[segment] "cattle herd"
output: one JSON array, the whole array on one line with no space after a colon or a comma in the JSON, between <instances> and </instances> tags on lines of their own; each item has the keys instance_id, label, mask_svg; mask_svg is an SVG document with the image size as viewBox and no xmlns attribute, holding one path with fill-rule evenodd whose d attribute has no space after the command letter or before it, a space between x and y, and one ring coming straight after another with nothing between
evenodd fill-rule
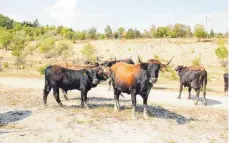
<instances>
[{"instance_id":1,"label":"cattle herd","mask_svg":"<svg viewBox=\"0 0 229 143\"><path fill-rule=\"evenodd\" d=\"M135 114L136 102L136 94L140 95L143 99L143 103L144 109L143 114L146 119L148 117L147 110L147 101L150 91L153 86L157 81L160 71L165 71L167 66L169 65L172 59L166 64L162 64L159 60L150 59L146 62L141 61L138 55L138 60L139 64L135 64L131 58L119 60L113 59L114 60L101 61L98 57L97 59L98 63L93 63L89 61L85 61L85 65L78 65L66 63L61 63L53 65L48 66L45 71L45 84L43 92L43 102L46 107L47 105L47 97L52 88L53 92L56 102L62 107L63 106L59 97L59 90L60 88L64 96L67 101L67 91L75 89L81 91L81 106L84 108L88 108L87 103L87 95L91 88L95 88L101 81L108 81L109 86L108 90L110 90L112 84L114 95L114 102L115 100L114 110L116 111L120 110L119 97L122 93L131 94L132 106L132 117L136 118ZM198 66L193 66L187 67L183 66L179 66L174 69L180 77L180 86L178 98L180 98L183 87L188 87L189 99L191 98L191 91L193 88L196 92L196 99L195 104L198 104L199 95L201 90L203 91L204 105L207 105L206 94L207 76L207 72L204 67ZM222 76L224 76L224 91L227 92L228 90L228 74L226 73Z\"/></svg>"}]
</instances>

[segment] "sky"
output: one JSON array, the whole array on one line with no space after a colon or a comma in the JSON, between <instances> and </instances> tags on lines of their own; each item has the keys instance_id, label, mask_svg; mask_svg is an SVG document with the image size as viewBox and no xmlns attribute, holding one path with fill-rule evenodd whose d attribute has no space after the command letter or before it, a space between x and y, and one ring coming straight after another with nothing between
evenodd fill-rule
<instances>
[{"instance_id":1,"label":"sky","mask_svg":"<svg viewBox=\"0 0 229 143\"><path fill-rule=\"evenodd\" d=\"M190 25L193 30L194 24L202 24L208 27L208 31L213 28L215 32L224 32L228 31L228 4L227 0L111 0L41 0L1 0L0 11L3 14L18 21L33 21L37 18L42 25L61 25L73 28L75 30L85 30L93 26L96 27L99 32L103 32L107 24L111 25L115 30L119 27L130 28L136 28L143 32L145 29L149 29L152 25L161 26L165 26L171 24L180 23ZM206 24L206 16L207 18L207 24Z\"/></svg>"}]
</instances>

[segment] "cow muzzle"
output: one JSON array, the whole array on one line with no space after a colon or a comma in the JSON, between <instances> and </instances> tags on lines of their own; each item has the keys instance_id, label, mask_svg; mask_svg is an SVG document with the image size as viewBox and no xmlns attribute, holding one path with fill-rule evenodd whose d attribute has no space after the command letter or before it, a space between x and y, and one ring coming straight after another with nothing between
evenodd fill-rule
<instances>
[{"instance_id":1,"label":"cow muzzle","mask_svg":"<svg viewBox=\"0 0 229 143\"><path fill-rule=\"evenodd\" d=\"M92 85L93 84L98 84L98 79L93 79Z\"/></svg>"},{"instance_id":2,"label":"cow muzzle","mask_svg":"<svg viewBox=\"0 0 229 143\"><path fill-rule=\"evenodd\" d=\"M150 78L149 81L151 84L156 83L157 79L158 78Z\"/></svg>"}]
</instances>

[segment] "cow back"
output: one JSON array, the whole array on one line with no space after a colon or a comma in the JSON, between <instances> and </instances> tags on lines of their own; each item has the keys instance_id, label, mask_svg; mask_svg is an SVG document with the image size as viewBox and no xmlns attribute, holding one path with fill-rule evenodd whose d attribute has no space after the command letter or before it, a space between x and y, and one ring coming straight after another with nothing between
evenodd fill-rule
<instances>
[{"instance_id":1,"label":"cow back","mask_svg":"<svg viewBox=\"0 0 229 143\"><path fill-rule=\"evenodd\" d=\"M124 84L124 85L129 86L133 84L134 84L135 80L135 77L139 74L141 69L140 66L141 65L132 65L121 62L120 62L118 63L117 63L110 68L111 72L114 74L116 82Z\"/></svg>"}]
</instances>

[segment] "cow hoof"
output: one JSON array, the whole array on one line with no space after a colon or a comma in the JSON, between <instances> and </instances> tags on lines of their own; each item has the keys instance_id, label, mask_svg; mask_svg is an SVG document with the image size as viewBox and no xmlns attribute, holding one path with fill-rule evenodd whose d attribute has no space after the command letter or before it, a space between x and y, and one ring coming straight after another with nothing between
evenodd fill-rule
<instances>
[{"instance_id":1,"label":"cow hoof","mask_svg":"<svg viewBox=\"0 0 229 143\"><path fill-rule=\"evenodd\" d=\"M177 98L180 99L182 97L178 96Z\"/></svg>"},{"instance_id":2,"label":"cow hoof","mask_svg":"<svg viewBox=\"0 0 229 143\"><path fill-rule=\"evenodd\" d=\"M194 101L194 105L197 105L199 103L195 102Z\"/></svg>"},{"instance_id":3,"label":"cow hoof","mask_svg":"<svg viewBox=\"0 0 229 143\"><path fill-rule=\"evenodd\" d=\"M65 100L70 100L67 98L65 98Z\"/></svg>"},{"instance_id":4,"label":"cow hoof","mask_svg":"<svg viewBox=\"0 0 229 143\"><path fill-rule=\"evenodd\" d=\"M48 107L47 106L47 104L44 104L44 108Z\"/></svg>"},{"instance_id":5,"label":"cow hoof","mask_svg":"<svg viewBox=\"0 0 229 143\"><path fill-rule=\"evenodd\" d=\"M191 97L188 97L188 99L191 99Z\"/></svg>"},{"instance_id":6,"label":"cow hoof","mask_svg":"<svg viewBox=\"0 0 229 143\"><path fill-rule=\"evenodd\" d=\"M111 91L110 87L109 89L108 87L107 91Z\"/></svg>"},{"instance_id":7,"label":"cow hoof","mask_svg":"<svg viewBox=\"0 0 229 143\"><path fill-rule=\"evenodd\" d=\"M204 103L204 106L208 105L206 104L208 103Z\"/></svg>"}]
</instances>

